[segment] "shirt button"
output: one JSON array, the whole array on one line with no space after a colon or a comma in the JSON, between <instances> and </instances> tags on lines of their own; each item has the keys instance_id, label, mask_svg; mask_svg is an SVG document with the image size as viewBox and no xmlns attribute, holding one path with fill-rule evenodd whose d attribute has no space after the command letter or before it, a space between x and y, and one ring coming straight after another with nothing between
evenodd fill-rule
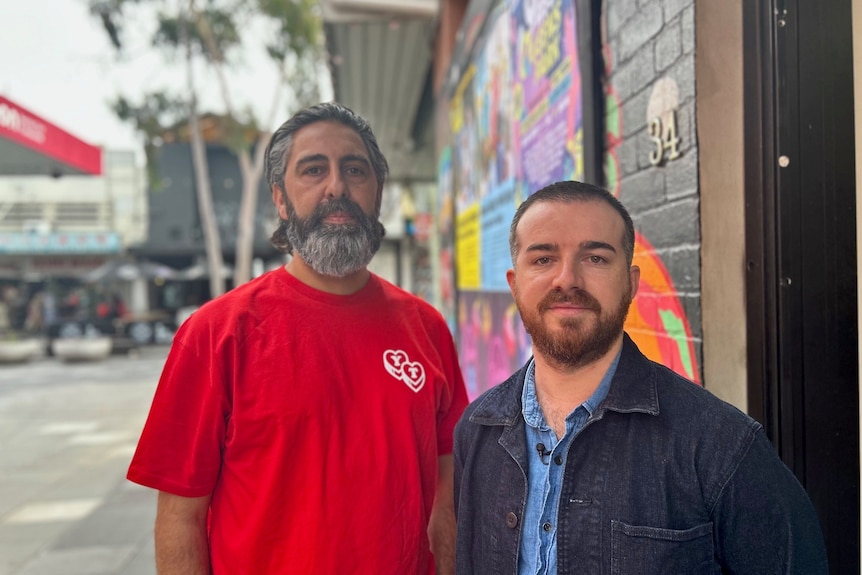
<instances>
[{"instance_id":1,"label":"shirt button","mask_svg":"<svg viewBox=\"0 0 862 575\"><path fill-rule=\"evenodd\" d=\"M563 461L562 457L559 455L558 455L554 457L554 463L558 465L562 465Z\"/></svg>"},{"instance_id":2,"label":"shirt button","mask_svg":"<svg viewBox=\"0 0 862 575\"><path fill-rule=\"evenodd\" d=\"M549 522L545 522L542 526L543 530L546 532L550 532L552 529L552 524Z\"/></svg>"},{"instance_id":3,"label":"shirt button","mask_svg":"<svg viewBox=\"0 0 862 575\"><path fill-rule=\"evenodd\" d=\"M518 523L518 519L517 515L513 512L509 512L505 518L505 522L508 528L513 528L517 527Z\"/></svg>"}]
</instances>

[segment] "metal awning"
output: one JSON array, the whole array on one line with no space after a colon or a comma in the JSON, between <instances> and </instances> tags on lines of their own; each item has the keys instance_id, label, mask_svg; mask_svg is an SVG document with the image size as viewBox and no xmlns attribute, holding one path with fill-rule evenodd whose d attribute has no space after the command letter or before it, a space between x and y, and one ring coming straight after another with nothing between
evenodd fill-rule
<instances>
[{"instance_id":1,"label":"metal awning","mask_svg":"<svg viewBox=\"0 0 862 575\"><path fill-rule=\"evenodd\" d=\"M392 180L433 180L436 175L434 164L433 127L420 112L424 96L427 101L431 91L431 66L438 5L437 0L417 0L397 2L393 0L323 0L322 4L327 48L329 55L335 99L352 109L370 122L383 152L389 160Z\"/></svg>"},{"instance_id":2,"label":"metal awning","mask_svg":"<svg viewBox=\"0 0 862 575\"><path fill-rule=\"evenodd\" d=\"M88 175L100 175L102 171L102 148L88 144L8 99L0 95L0 175L49 175L57 177L65 174Z\"/></svg>"}]
</instances>

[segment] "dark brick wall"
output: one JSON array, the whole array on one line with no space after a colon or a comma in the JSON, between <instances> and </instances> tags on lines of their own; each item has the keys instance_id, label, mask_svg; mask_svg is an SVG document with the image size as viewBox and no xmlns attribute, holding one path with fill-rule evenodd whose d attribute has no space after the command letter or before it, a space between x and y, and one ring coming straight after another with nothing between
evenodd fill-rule
<instances>
[{"instance_id":1,"label":"dark brick wall","mask_svg":"<svg viewBox=\"0 0 862 575\"><path fill-rule=\"evenodd\" d=\"M688 324L698 373L702 364L701 347L702 335L700 285L700 233L697 142L695 120L695 61L694 0L603 0L606 31L605 63L609 87L619 105L621 128L614 152L619 168L619 181L609 183L632 214L637 229L651 246L667 271ZM658 166L651 165L649 155L654 146L649 133L650 101L657 97L657 92L676 96L676 118L681 157ZM660 86L670 86L671 90L662 90Z\"/></svg>"}]
</instances>

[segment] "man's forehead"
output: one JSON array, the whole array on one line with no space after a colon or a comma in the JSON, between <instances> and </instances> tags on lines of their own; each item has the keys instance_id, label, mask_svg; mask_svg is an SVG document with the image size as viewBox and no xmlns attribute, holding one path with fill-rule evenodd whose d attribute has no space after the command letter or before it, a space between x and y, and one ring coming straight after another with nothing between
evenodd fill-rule
<instances>
[{"instance_id":1,"label":"man's forehead","mask_svg":"<svg viewBox=\"0 0 862 575\"><path fill-rule=\"evenodd\" d=\"M587 211L595 213L604 211L603 225L607 225L614 221L625 226L622 216L607 202L597 198L573 198L568 200L550 199L538 201L531 206L523 213L521 220L531 220L535 218L546 218L553 214L558 215L562 212L576 213Z\"/></svg>"},{"instance_id":2,"label":"man's forehead","mask_svg":"<svg viewBox=\"0 0 862 575\"><path fill-rule=\"evenodd\" d=\"M363 155L367 156L368 152L365 142L355 129L340 122L328 120L315 122L302 127L293 134L293 144L292 149L303 154L312 153L331 155L337 150L344 148L354 148L353 154L360 150Z\"/></svg>"},{"instance_id":3,"label":"man's forehead","mask_svg":"<svg viewBox=\"0 0 862 575\"><path fill-rule=\"evenodd\" d=\"M522 242L527 239L523 234L529 234L531 244L534 238L554 238L553 243L557 242L566 235L584 232L594 236L594 240L607 240L615 238L617 229L624 231L625 224L621 215L609 204L599 199L574 199L569 201L555 200L540 201L532 205L523 214L516 231ZM579 210L590 212L590 218L585 221L575 221ZM557 225L549 226L547 221L556 218L566 220L566 225L562 227Z\"/></svg>"}]
</instances>

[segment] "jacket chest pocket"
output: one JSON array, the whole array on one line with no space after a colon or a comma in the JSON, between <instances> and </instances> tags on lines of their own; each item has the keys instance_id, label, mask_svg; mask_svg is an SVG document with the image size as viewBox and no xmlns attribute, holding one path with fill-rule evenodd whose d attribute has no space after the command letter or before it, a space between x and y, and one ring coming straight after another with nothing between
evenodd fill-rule
<instances>
[{"instance_id":1,"label":"jacket chest pocket","mask_svg":"<svg viewBox=\"0 0 862 575\"><path fill-rule=\"evenodd\" d=\"M720 572L714 560L713 537L713 523L708 523L684 530L677 530L640 526L631 526L619 521L611 520L611 575L645 574L680 575L710 575Z\"/></svg>"}]
</instances>

